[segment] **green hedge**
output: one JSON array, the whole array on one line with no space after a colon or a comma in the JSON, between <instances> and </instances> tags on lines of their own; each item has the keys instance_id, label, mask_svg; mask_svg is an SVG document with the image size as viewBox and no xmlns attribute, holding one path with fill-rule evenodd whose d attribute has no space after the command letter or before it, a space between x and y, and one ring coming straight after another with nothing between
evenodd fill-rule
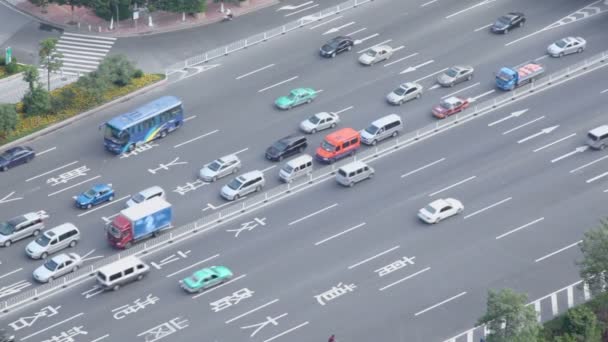
<instances>
[{"instance_id":1,"label":"green hedge","mask_svg":"<svg viewBox=\"0 0 608 342\"><path fill-rule=\"evenodd\" d=\"M608 341L608 293L601 293L591 300L581 305L585 306L595 313L598 320L602 325L603 341ZM543 329L542 336L544 341L551 342L555 341L560 336L570 333L566 328L566 312L543 324ZM587 342L595 342L593 341L584 341Z\"/></svg>"}]
</instances>

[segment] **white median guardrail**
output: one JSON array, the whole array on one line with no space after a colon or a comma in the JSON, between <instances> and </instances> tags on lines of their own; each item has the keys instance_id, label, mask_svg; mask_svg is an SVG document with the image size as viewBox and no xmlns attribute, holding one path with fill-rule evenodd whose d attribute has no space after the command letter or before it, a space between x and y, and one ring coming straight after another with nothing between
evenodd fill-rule
<instances>
[{"instance_id":1,"label":"white median guardrail","mask_svg":"<svg viewBox=\"0 0 608 342\"><path fill-rule=\"evenodd\" d=\"M260 43L272 38L283 35L288 32L304 26L316 21L318 21L335 14L340 13L345 10L351 9L374 0L349 0L340 4L328 8L316 13L301 18L265 32L257 34L247 38L195 56L169 66L165 71L166 76L195 66L234 52Z\"/></svg>"},{"instance_id":2,"label":"white median guardrail","mask_svg":"<svg viewBox=\"0 0 608 342\"><path fill-rule=\"evenodd\" d=\"M58 292L62 289L72 286L94 276L97 269L103 266L130 255L144 256L159 250L195 234L204 232L214 228L223 222L230 221L240 217L244 214L264 207L271 203L289 196L293 193L304 190L317 183L329 180L339 167L354 160L361 160L369 162L403 148L469 121L510 103L515 99L524 98L534 93L566 81L573 76L581 75L585 73L607 65L608 50L590 58L572 67L567 68L503 95L471 107L461 113L414 131L408 133L368 149L334 164L316 170L308 177L302 178L290 183L281 185L270 189L263 193L244 199L193 222L180 227L171 229L157 237L138 244L129 249L98 261L67 276L16 295L0 302L0 315Z\"/></svg>"}]
</instances>

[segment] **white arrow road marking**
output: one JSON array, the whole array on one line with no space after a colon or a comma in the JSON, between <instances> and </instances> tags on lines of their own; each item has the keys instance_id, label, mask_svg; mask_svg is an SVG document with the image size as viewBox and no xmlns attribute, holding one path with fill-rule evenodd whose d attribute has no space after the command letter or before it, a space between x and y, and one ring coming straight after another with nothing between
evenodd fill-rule
<instances>
[{"instance_id":1,"label":"white arrow road marking","mask_svg":"<svg viewBox=\"0 0 608 342\"><path fill-rule=\"evenodd\" d=\"M322 34L325 35L337 32L343 28L350 26L356 23L353 20L352 22L342 25L341 26L332 28L324 33Z\"/></svg>"},{"instance_id":2,"label":"white arrow road marking","mask_svg":"<svg viewBox=\"0 0 608 342\"><path fill-rule=\"evenodd\" d=\"M430 64L434 62L434 60L430 60L420 64L413 67L409 67L406 69L400 72L400 74L408 73L414 71L415 71L419 68L426 65Z\"/></svg>"},{"instance_id":3,"label":"white arrow road marking","mask_svg":"<svg viewBox=\"0 0 608 342\"><path fill-rule=\"evenodd\" d=\"M555 144L565 140L572 137L576 136L576 132L572 134L567 136L550 143L534 150L533 151L533 152L537 152L549 147Z\"/></svg>"},{"instance_id":4,"label":"white arrow road marking","mask_svg":"<svg viewBox=\"0 0 608 342\"><path fill-rule=\"evenodd\" d=\"M457 94L463 91L467 90L480 84L480 82L478 82L474 84L464 88L441 97L443 99Z\"/></svg>"},{"instance_id":5,"label":"white arrow road marking","mask_svg":"<svg viewBox=\"0 0 608 342\"><path fill-rule=\"evenodd\" d=\"M321 26L323 26L334 21L342 18L344 16L338 16L336 17L335 17L319 24L315 25L311 27L310 26L310 30L317 28Z\"/></svg>"},{"instance_id":6,"label":"white arrow road marking","mask_svg":"<svg viewBox=\"0 0 608 342\"><path fill-rule=\"evenodd\" d=\"M554 163L558 161L566 158L572 155L586 151L589 147L587 146L582 146L578 147L573 151L551 160L551 163Z\"/></svg>"},{"instance_id":7,"label":"white arrow road marking","mask_svg":"<svg viewBox=\"0 0 608 342\"><path fill-rule=\"evenodd\" d=\"M334 112L330 112L334 114L339 114L343 112L347 111L353 108L353 106L348 106L350 107L347 107L338 111Z\"/></svg>"},{"instance_id":8,"label":"white arrow road marking","mask_svg":"<svg viewBox=\"0 0 608 342\"><path fill-rule=\"evenodd\" d=\"M469 7L454 13L447 16L444 18L448 19L455 16L482 5L492 2L496 1L494 0L485 0L481 2Z\"/></svg>"},{"instance_id":9,"label":"white arrow road marking","mask_svg":"<svg viewBox=\"0 0 608 342\"><path fill-rule=\"evenodd\" d=\"M362 28L353 32L346 34L348 36L353 36L353 35L366 30L368 28L363 27L365 28Z\"/></svg>"},{"instance_id":10,"label":"white arrow road marking","mask_svg":"<svg viewBox=\"0 0 608 342\"><path fill-rule=\"evenodd\" d=\"M559 127L559 125L555 125L557 126L554 126L543 129L539 132L517 141L518 144L520 144L527 141L537 137L541 135L550 133L554 130Z\"/></svg>"},{"instance_id":11,"label":"white arrow road marking","mask_svg":"<svg viewBox=\"0 0 608 342\"><path fill-rule=\"evenodd\" d=\"M512 118L518 117L527 112L530 109L525 109L513 112L509 115L508 116L488 124L489 127L491 127L499 123L503 122Z\"/></svg>"},{"instance_id":12,"label":"white arrow road marking","mask_svg":"<svg viewBox=\"0 0 608 342\"><path fill-rule=\"evenodd\" d=\"M537 118L525 123L514 128L508 130L502 133L504 135L508 134L519 129L535 122L541 120L545 118L545 116L540 116L542 117Z\"/></svg>"},{"instance_id":13,"label":"white arrow road marking","mask_svg":"<svg viewBox=\"0 0 608 342\"><path fill-rule=\"evenodd\" d=\"M372 48L388 43L392 41L392 39L388 39L388 40L383 41L374 45L359 51L356 53L362 53Z\"/></svg>"},{"instance_id":14,"label":"white arrow road marking","mask_svg":"<svg viewBox=\"0 0 608 342\"><path fill-rule=\"evenodd\" d=\"M313 1L309 1L298 5L289 5L283 6L277 9L276 11L289 10L294 10L311 4L315 2Z\"/></svg>"},{"instance_id":15,"label":"white arrow road marking","mask_svg":"<svg viewBox=\"0 0 608 342\"><path fill-rule=\"evenodd\" d=\"M434 84L434 85L427 89L429 90L433 90L442 87L438 84Z\"/></svg>"},{"instance_id":16,"label":"white arrow road marking","mask_svg":"<svg viewBox=\"0 0 608 342\"><path fill-rule=\"evenodd\" d=\"M374 38L380 35L379 34L378 32L367 37L360 39L354 41L354 45L358 45L369 39Z\"/></svg>"},{"instance_id":17,"label":"white arrow road marking","mask_svg":"<svg viewBox=\"0 0 608 342\"><path fill-rule=\"evenodd\" d=\"M103 292L105 290L99 286L95 285L94 287L86 291L81 293L81 295L84 295L86 299L88 299L94 296Z\"/></svg>"},{"instance_id":18,"label":"white arrow road marking","mask_svg":"<svg viewBox=\"0 0 608 342\"><path fill-rule=\"evenodd\" d=\"M398 59L386 64L384 64L384 67L386 67L394 64L404 60L415 56L419 54L418 53L414 53L404 57Z\"/></svg>"},{"instance_id":19,"label":"white arrow road marking","mask_svg":"<svg viewBox=\"0 0 608 342\"><path fill-rule=\"evenodd\" d=\"M6 203L14 201L23 199L24 198L19 198L7 199L10 197L14 194L15 194L15 191L12 192L1 199L0 200L0 204Z\"/></svg>"},{"instance_id":20,"label":"white arrow road marking","mask_svg":"<svg viewBox=\"0 0 608 342\"><path fill-rule=\"evenodd\" d=\"M290 13L285 15L285 17L288 17L302 12L316 7L320 5L318 4L314 4L316 5L312 5Z\"/></svg>"}]
</instances>

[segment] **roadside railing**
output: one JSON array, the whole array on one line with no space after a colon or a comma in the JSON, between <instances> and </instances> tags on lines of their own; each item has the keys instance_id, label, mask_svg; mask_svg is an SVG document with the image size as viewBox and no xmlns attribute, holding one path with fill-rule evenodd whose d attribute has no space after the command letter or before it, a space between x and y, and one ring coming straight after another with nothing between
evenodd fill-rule
<instances>
[{"instance_id":1,"label":"roadside railing","mask_svg":"<svg viewBox=\"0 0 608 342\"><path fill-rule=\"evenodd\" d=\"M286 197L293 193L304 190L317 183L329 180L338 168L355 160L370 162L421 140L427 139L441 132L469 121L485 114L518 98L527 96L536 91L548 88L553 85L566 80L572 76L585 71L591 67L597 68L607 65L608 50L586 59L581 62L540 79L532 83L473 106L462 112L448 118L407 133L373 147L360 151L353 156L313 171L308 177L299 179L292 183L282 184L255 195L243 199L227 207L209 214L194 222L170 230L155 238L149 239L117 254L107 257L62 278L34 288L6 299L0 302L0 312L5 313L18 306L35 301L58 290L72 286L88 278L92 278L98 268L130 255L144 256L158 251L174 242L211 229L224 222L233 220L239 217L244 213L262 208L271 203ZM353 0L349 3L356 3L362 0Z\"/></svg>"},{"instance_id":2,"label":"roadside railing","mask_svg":"<svg viewBox=\"0 0 608 342\"><path fill-rule=\"evenodd\" d=\"M211 60L227 55L231 53L260 43L272 38L283 35L291 31L309 24L316 21L321 20L332 15L358 6L375 0L349 0L335 6L330 7L316 13L301 18L265 32L257 34L233 43L205 52L169 66L165 71L166 76Z\"/></svg>"}]
</instances>

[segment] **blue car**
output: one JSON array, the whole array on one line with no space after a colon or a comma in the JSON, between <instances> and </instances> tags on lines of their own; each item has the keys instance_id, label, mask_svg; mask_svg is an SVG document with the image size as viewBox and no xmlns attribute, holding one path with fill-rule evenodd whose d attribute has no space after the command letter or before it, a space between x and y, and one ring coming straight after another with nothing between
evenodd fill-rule
<instances>
[{"instance_id":1,"label":"blue car","mask_svg":"<svg viewBox=\"0 0 608 342\"><path fill-rule=\"evenodd\" d=\"M115 193L110 184L97 184L88 190L74 197L75 201L77 207L86 209L90 209L91 207L107 201L113 201Z\"/></svg>"}]
</instances>

